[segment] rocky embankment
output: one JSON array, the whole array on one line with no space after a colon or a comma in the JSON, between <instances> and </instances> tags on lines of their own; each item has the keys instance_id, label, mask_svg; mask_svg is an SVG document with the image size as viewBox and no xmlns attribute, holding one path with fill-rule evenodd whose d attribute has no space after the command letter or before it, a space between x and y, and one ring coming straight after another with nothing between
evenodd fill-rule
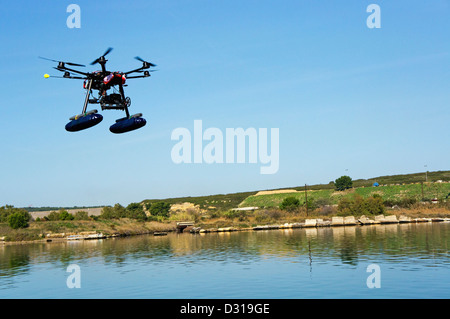
<instances>
[{"instance_id":1,"label":"rocky embankment","mask_svg":"<svg viewBox=\"0 0 450 319\"><path fill-rule=\"evenodd\" d=\"M193 233L227 232L235 231L255 231L262 230L283 229L298 228L321 227L352 226L359 226L383 224L417 223L432 222L450 222L450 218L413 218L406 216L402 216L390 215L386 216L382 215L375 216L373 220L364 215L356 219L354 216L338 217L333 217L329 220L319 219L307 219L302 223L288 223L276 225L259 225L254 227L242 228L231 227L219 228L212 228L204 229L200 227L189 227L184 230Z\"/></svg>"}]
</instances>

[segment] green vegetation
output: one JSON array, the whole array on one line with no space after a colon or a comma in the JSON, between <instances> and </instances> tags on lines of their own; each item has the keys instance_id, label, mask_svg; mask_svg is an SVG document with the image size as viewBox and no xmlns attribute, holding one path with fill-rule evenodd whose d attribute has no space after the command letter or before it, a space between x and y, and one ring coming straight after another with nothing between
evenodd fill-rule
<instances>
[{"instance_id":1,"label":"green vegetation","mask_svg":"<svg viewBox=\"0 0 450 319\"><path fill-rule=\"evenodd\" d=\"M345 175L344 175L335 180L334 184L337 191L343 191L347 189L349 189L353 187L353 182L351 178L349 176Z\"/></svg>"},{"instance_id":2,"label":"green vegetation","mask_svg":"<svg viewBox=\"0 0 450 319\"><path fill-rule=\"evenodd\" d=\"M142 221L146 220L146 215L141 204L137 203L133 203L129 204L126 208L121 205L117 203L112 207L108 206L104 207L100 216L98 217L101 219L113 219L128 218Z\"/></svg>"},{"instance_id":3,"label":"green vegetation","mask_svg":"<svg viewBox=\"0 0 450 319\"><path fill-rule=\"evenodd\" d=\"M74 218L76 220L88 220L90 219L87 212L85 211L79 211L75 213Z\"/></svg>"},{"instance_id":4,"label":"green vegetation","mask_svg":"<svg viewBox=\"0 0 450 319\"><path fill-rule=\"evenodd\" d=\"M61 209L57 212L53 210L48 216L44 217L44 220L51 221L67 221L76 219L77 220L85 220L89 219L86 212L82 212L82 211L78 212L74 215L63 209Z\"/></svg>"},{"instance_id":5,"label":"green vegetation","mask_svg":"<svg viewBox=\"0 0 450 319\"><path fill-rule=\"evenodd\" d=\"M157 220L161 221L165 219L169 218L169 213L171 204L161 201L152 203L150 202L142 204L140 203L133 203L129 204L126 208L119 204L115 204L114 207L107 206L103 208L101 215L100 214L99 219L116 219L127 218L139 221L146 221ZM145 212L146 209L148 213Z\"/></svg>"},{"instance_id":6,"label":"green vegetation","mask_svg":"<svg viewBox=\"0 0 450 319\"><path fill-rule=\"evenodd\" d=\"M257 190L252 192L245 192L229 194L223 194L204 196L194 197L190 197L170 198L161 200L161 199L144 200L142 203L146 205L162 201L171 205L179 203L183 203L187 202L196 205L201 209L213 212L216 211L227 211L233 208L235 208L246 198L257 193Z\"/></svg>"},{"instance_id":7,"label":"green vegetation","mask_svg":"<svg viewBox=\"0 0 450 319\"><path fill-rule=\"evenodd\" d=\"M24 228L28 227L28 223L31 218L31 216L26 210L18 208L14 208L13 206L8 205L0 207L0 223L8 223L9 226L14 229Z\"/></svg>"},{"instance_id":8,"label":"green vegetation","mask_svg":"<svg viewBox=\"0 0 450 319\"><path fill-rule=\"evenodd\" d=\"M312 190L308 188L307 193L308 201L311 199L316 206L337 205L342 198L354 196L352 194L357 194L364 198L370 197L376 194L380 196L385 206L391 207L395 205L406 208L422 200L429 201L434 198L443 201L450 190L450 183L424 183L422 184L394 185L374 187L365 187L355 188L344 191L340 191L336 192L332 189ZM288 193L282 193L252 196L247 197L239 206L246 207L250 206L254 207L269 208L279 207L283 200L288 197L295 197L304 203L305 197L305 190Z\"/></svg>"},{"instance_id":9,"label":"green vegetation","mask_svg":"<svg viewBox=\"0 0 450 319\"><path fill-rule=\"evenodd\" d=\"M30 217L29 213L25 212L14 212L8 216L8 223L10 227L14 229L25 228L29 226L28 222L30 218Z\"/></svg>"},{"instance_id":10,"label":"green vegetation","mask_svg":"<svg viewBox=\"0 0 450 319\"><path fill-rule=\"evenodd\" d=\"M281 210L285 210L289 212L292 212L296 210L300 207L300 201L298 198L291 196L290 197L286 197L282 202L279 207Z\"/></svg>"},{"instance_id":11,"label":"green vegetation","mask_svg":"<svg viewBox=\"0 0 450 319\"><path fill-rule=\"evenodd\" d=\"M370 216L384 214L385 208L382 198L377 194L367 198L364 198L358 194L354 194L353 197L345 197L340 200L338 206L337 210L339 216L350 216L348 215L359 216L363 215Z\"/></svg>"},{"instance_id":12,"label":"green vegetation","mask_svg":"<svg viewBox=\"0 0 450 319\"><path fill-rule=\"evenodd\" d=\"M171 205L168 203L160 201L161 202L149 203L146 206L152 216L158 217L167 218L169 217L169 213Z\"/></svg>"},{"instance_id":13,"label":"green vegetation","mask_svg":"<svg viewBox=\"0 0 450 319\"><path fill-rule=\"evenodd\" d=\"M9 206L0 207L0 237L4 237L9 241L30 240L45 238L47 233L74 233L93 230L107 234L130 234L147 233L152 230L173 229L176 221L194 221L197 227L211 228L228 227L250 227L263 224L301 222L308 218L316 218L352 215L405 214L417 217L431 216L442 217L450 217L450 200L445 198L450 192L450 171L427 173L428 182L424 182L426 173L378 177L366 180L352 180L343 176L330 183L308 186L305 194L305 187L290 187L288 192L276 191L258 195L256 191L195 197L174 198L161 200L145 200L140 203L131 203L125 207L119 204L103 207L100 216L88 216L87 212L82 210L71 214L65 209L55 209L45 217L37 218L36 222L30 221L30 215L26 209ZM233 210L237 207L260 207L256 210ZM378 183L378 187L373 186L374 182ZM448 181L442 184L438 180ZM38 211L43 209L32 209Z\"/></svg>"}]
</instances>

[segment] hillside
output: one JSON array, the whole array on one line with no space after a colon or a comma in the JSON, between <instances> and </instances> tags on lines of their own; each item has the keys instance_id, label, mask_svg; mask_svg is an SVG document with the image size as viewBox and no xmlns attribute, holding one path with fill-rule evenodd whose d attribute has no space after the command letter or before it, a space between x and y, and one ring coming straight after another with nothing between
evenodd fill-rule
<instances>
[{"instance_id":1,"label":"hillside","mask_svg":"<svg viewBox=\"0 0 450 319\"><path fill-rule=\"evenodd\" d=\"M389 200L395 203L396 201L406 197L413 197L419 200L422 199L422 187L421 182L425 182L425 173L415 173L413 174L408 174L376 177L368 179L359 179L353 181L354 190L344 192L334 192L334 183L311 185L307 185L308 195L312 199L324 204L336 204L342 196L346 196L353 192L357 193L364 197L377 193L383 197L383 200ZM287 189L297 191L296 193L288 193L261 195L255 196L259 191L212 195L207 196L144 200L143 203L163 201L173 204L187 202L197 205L202 209L209 210L227 210L238 207L254 206L261 207L277 207L285 197L294 195L304 201L304 186L276 189L279 190L285 190ZM441 199L447 195L450 191L450 183L432 183L438 181L450 182L450 171L427 172L427 179L429 183L424 183L423 192L423 197L429 200L436 197ZM380 187L372 187L375 182L379 183Z\"/></svg>"},{"instance_id":2,"label":"hillside","mask_svg":"<svg viewBox=\"0 0 450 319\"><path fill-rule=\"evenodd\" d=\"M450 192L450 183L423 183L423 196L422 193L422 183L406 184L395 184L376 187L372 186L355 188L340 192L333 189L307 190L307 198L318 206L329 205L335 205L344 197L349 197L356 193L364 198L377 194L381 196L384 202L390 206L399 205L404 206L405 203L419 201L423 199L429 201L434 198L441 200L445 198ZM278 207L286 197L297 197L301 202L305 202L305 193L304 189L300 191L295 191L288 193L281 193L258 195L249 196L239 205L242 207L263 207L267 208Z\"/></svg>"},{"instance_id":3,"label":"hillside","mask_svg":"<svg viewBox=\"0 0 450 319\"><path fill-rule=\"evenodd\" d=\"M422 199L422 191L420 183L425 181L425 172L419 173L374 177L369 179L358 179L353 181L354 190L350 192L340 193L334 192L334 185L332 182L325 184L307 185L308 197L319 202L319 204L336 204L340 198L352 192L355 192L365 197L375 192L380 194L384 200L397 200L407 196L412 196L418 199ZM276 207L285 197L293 195L304 201L304 185L302 186L289 187L264 191L294 190L298 193L287 193L263 195L254 196L260 191L253 191L236 193L211 195L191 197L168 198L162 199L147 199L142 201L142 203L149 203L163 201L171 204L190 203L197 205L201 210L222 211L226 211L238 207L252 206L265 207ZM445 197L450 191L450 183L432 183L440 180L450 182L450 171L436 171L427 173L428 184L424 182L424 198L429 199L436 197L441 198ZM60 209L73 210L88 210L91 208L102 208L97 206L95 207L45 207L37 208L35 207L23 208L31 212L48 211L56 211ZM378 182L381 186L375 189L372 186L374 182Z\"/></svg>"}]
</instances>

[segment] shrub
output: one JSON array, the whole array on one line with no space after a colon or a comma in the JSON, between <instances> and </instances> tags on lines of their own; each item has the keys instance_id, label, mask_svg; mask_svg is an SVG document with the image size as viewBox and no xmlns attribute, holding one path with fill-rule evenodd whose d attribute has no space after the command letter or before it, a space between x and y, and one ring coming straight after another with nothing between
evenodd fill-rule
<instances>
[{"instance_id":1,"label":"shrub","mask_svg":"<svg viewBox=\"0 0 450 319\"><path fill-rule=\"evenodd\" d=\"M384 205L387 206L391 207L396 205L403 208L409 208L411 207L418 202L417 198L413 197L402 197L404 198L396 199L389 199L384 201Z\"/></svg>"},{"instance_id":2,"label":"shrub","mask_svg":"<svg viewBox=\"0 0 450 319\"><path fill-rule=\"evenodd\" d=\"M315 198L314 202L317 207L329 206L332 205L332 200L330 198L326 197L321 197L316 199Z\"/></svg>"},{"instance_id":3,"label":"shrub","mask_svg":"<svg viewBox=\"0 0 450 319\"><path fill-rule=\"evenodd\" d=\"M267 222L265 223L273 222L281 218L282 217L282 213L280 211L276 210L260 210L255 212L255 220L258 222Z\"/></svg>"},{"instance_id":4,"label":"shrub","mask_svg":"<svg viewBox=\"0 0 450 319\"><path fill-rule=\"evenodd\" d=\"M53 212L50 212L48 216L46 216L49 221L55 221L60 220L59 217L60 213L55 211L51 211Z\"/></svg>"},{"instance_id":5,"label":"shrub","mask_svg":"<svg viewBox=\"0 0 450 319\"><path fill-rule=\"evenodd\" d=\"M371 215L375 215L384 214L385 210L385 209L382 198L378 195L373 195L375 196L370 197L365 200L366 201L366 205L367 213Z\"/></svg>"},{"instance_id":6,"label":"shrub","mask_svg":"<svg viewBox=\"0 0 450 319\"><path fill-rule=\"evenodd\" d=\"M313 198L308 198L307 202L307 204L305 200L303 204L306 206L308 210L313 210L318 207L316 203L317 202L312 199Z\"/></svg>"},{"instance_id":7,"label":"shrub","mask_svg":"<svg viewBox=\"0 0 450 319\"><path fill-rule=\"evenodd\" d=\"M286 197L282 202L279 207L281 210L285 210L289 212L292 212L298 209L300 205L300 201L296 197L290 196L292 197Z\"/></svg>"},{"instance_id":8,"label":"shrub","mask_svg":"<svg viewBox=\"0 0 450 319\"><path fill-rule=\"evenodd\" d=\"M241 221L247 220L247 212L245 211L231 210L226 212L225 213L224 211L223 216L229 219L233 219L237 218L240 222Z\"/></svg>"},{"instance_id":9,"label":"shrub","mask_svg":"<svg viewBox=\"0 0 450 319\"><path fill-rule=\"evenodd\" d=\"M338 209L337 207L338 215L342 216L351 215L352 215L353 206L353 202L350 198L346 197L343 197L338 203Z\"/></svg>"},{"instance_id":10,"label":"shrub","mask_svg":"<svg viewBox=\"0 0 450 319\"><path fill-rule=\"evenodd\" d=\"M60 210L59 216L59 220L73 220L74 218L74 216L66 211L67 210L62 210L61 212Z\"/></svg>"},{"instance_id":11,"label":"shrub","mask_svg":"<svg viewBox=\"0 0 450 319\"><path fill-rule=\"evenodd\" d=\"M333 206L327 205L324 206L323 205L318 213L318 214L323 216L327 216L336 214L336 210Z\"/></svg>"},{"instance_id":12,"label":"shrub","mask_svg":"<svg viewBox=\"0 0 450 319\"><path fill-rule=\"evenodd\" d=\"M89 217L87 212L85 211L79 211L75 213L74 218L76 220L89 220Z\"/></svg>"},{"instance_id":13,"label":"shrub","mask_svg":"<svg viewBox=\"0 0 450 319\"><path fill-rule=\"evenodd\" d=\"M340 200L338 204L338 215L343 216L352 215L356 216L365 215L374 215L383 214L385 210L382 198L378 195L375 195L366 199L356 193L352 198L345 197Z\"/></svg>"},{"instance_id":14,"label":"shrub","mask_svg":"<svg viewBox=\"0 0 450 319\"><path fill-rule=\"evenodd\" d=\"M30 218L30 216L28 212L14 212L8 216L8 223L10 227L14 229L25 228L29 226L28 222Z\"/></svg>"},{"instance_id":15,"label":"shrub","mask_svg":"<svg viewBox=\"0 0 450 319\"><path fill-rule=\"evenodd\" d=\"M192 208L188 208L186 211L186 212L190 218L192 220L197 223L198 222L199 222L202 216L201 215L200 211L196 209Z\"/></svg>"}]
</instances>

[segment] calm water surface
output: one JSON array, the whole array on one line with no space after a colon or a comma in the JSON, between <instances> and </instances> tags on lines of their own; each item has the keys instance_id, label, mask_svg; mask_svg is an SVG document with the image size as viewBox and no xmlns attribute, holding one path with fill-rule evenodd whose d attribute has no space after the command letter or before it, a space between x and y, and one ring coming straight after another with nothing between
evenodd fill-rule
<instances>
[{"instance_id":1,"label":"calm water surface","mask_svg":"<svg viewBox=\"0 0 450 319\"><path fill-rule=\"evenodd\" d=\"M343 227L245 232L198 234L171 234L162 237L142 236L92 241L0 246L0 298L209 298L410 298L450 298L450 267L448 249L450 234L450 223L425 223L418 224L384 225L357 227ZM74 263L80 267L81 288L68 288L66 281L71 274L66 269ZM380 266L380 288L367 288L367 278L372 274L366 270L371 263Z\"/></svg>"}]
</instances>

